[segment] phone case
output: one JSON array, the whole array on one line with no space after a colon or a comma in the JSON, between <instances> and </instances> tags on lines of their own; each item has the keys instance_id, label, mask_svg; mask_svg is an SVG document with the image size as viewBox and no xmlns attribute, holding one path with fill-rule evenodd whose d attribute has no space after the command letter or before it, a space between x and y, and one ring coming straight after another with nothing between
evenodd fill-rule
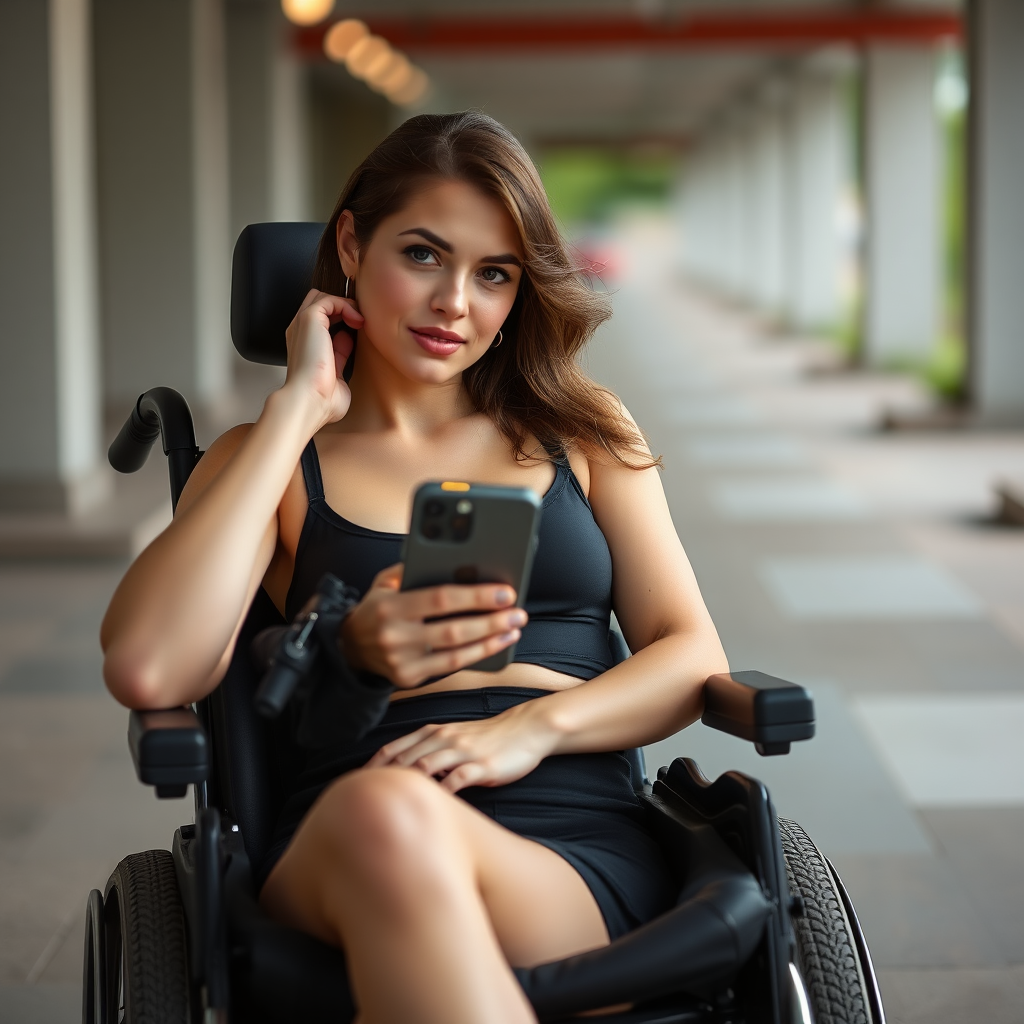
<instances>
[{"instance_id":1,"label":"phone case","mask_svg":"<svg viewBox=\"0 0 1024 1024\"><path fill-rule=\"evenodd\" d=\"M427 483L418 488L414 500L411 525L403 547L403 590L447 584L506 583L515 589L519 608L525 602L538 535L541 500L532 489L444 481ZM512 660L515 644L494 655L469 667L475 670L498 671Z\"/></svg>"}]
</instances>

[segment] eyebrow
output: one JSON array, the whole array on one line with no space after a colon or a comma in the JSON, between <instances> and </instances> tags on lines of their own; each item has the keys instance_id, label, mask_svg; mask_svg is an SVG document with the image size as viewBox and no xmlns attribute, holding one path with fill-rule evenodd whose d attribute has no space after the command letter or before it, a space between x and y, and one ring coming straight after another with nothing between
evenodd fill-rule
<instances>
[{"instance_id":1,"label":"eyebrow","mask_svg":"<svg viewBox=\"0 0 1024 1024\"><path fill-rule=\"evenodd\" d=\"M418 235L449 254L453 252L453 245L427 229L421 227L417 227L399 233L399 237L407 235ZM511 253L483 257L480 262L491 264L511 264L522 269L522 261L515 255Z\"/></svg>"}]
</instances>

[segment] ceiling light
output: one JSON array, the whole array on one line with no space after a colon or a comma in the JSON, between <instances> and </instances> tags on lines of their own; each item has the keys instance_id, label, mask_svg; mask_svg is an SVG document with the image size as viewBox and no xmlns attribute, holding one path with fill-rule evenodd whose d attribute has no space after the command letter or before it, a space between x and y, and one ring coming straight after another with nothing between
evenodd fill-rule
<instances>
[{"instance_id":1,"label":"ceiling light","mask_svg":"<svg viewBox=\"0 0 1024 1024\"><path fill-rule=\"evenodd\" d=\"M395 52L392 59L379 72L375 66L367 77L367 81L370 86L380 92L387 94L404 86L413 74L414 69L406 57L399 53Z\"/></svg>"},{"instance_id":2,"label":"ceiling light","mask_svg":"<svg viewBox=\"0 0 1024 1024\"><path fill-rule=\"evenodd\" d=\"M321 21L330 14L334 6L334 0L281 0L281 7L286 17L295 24L306 26L315 24Z\"/></svg>"},{"instance_id":3,"label":"ceiling light","mask_svg":"<svg viewBox=\"0 0 1024 1024\"><path fill-rule=\"evenodd\" d=\"M356 44L369 35L369 30L363 22L355 19L347 19L336 23L329 28L324 37L323 44L324 53L330 60L340 63L344 61Z\"/></svg>"},{"instance_id":4,"label":"ceiling light","mask_svg":"<svg viewBox=\"0 0 1024 1024\"><path fill-rule=\"evenodd\" d=\"M365 67L363 76L367 83L373 86L387 76L400 59L399 55L389 47L387 51L383 52Z\"/></svg>"},{"instance_id":5,"label":"ceiling light","mask_svg":"<svg viewBox=\"0 0 1024 1024\"><path fill-rule=\"evenodd\" d=\"M418 68L414 68L409 80L403 87L387 92L388 99L397 105L404 106L411 106L419 102L425 95L429 87L429 79L425 72Z\"/></svg>"},{"instance_id":6,"label":"ceiling light","mask_svg":"<svg viewBox=\"0 0 1024 1024\"><path fill-rule=\"evenodd\" d=\"M345 62L350 73L359 78L365 78L368 70L382 57L390 53L391 49L386 40L378 36L369 36L360 40L352 47L347 56Z\"/></svg>"}]
</instances>

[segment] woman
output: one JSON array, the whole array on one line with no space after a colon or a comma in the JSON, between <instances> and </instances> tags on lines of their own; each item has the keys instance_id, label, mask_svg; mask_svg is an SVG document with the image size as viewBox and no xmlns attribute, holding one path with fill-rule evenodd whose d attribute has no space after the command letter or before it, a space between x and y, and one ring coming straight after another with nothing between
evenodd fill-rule
<instances>
[{"instance_id":1,"label":"woman","mask_svg":"<svg viewBox=\"0 0 1024 1024\"><path fill-rule=\"evenodd\" d=\"M378 147L350 178L321 242L312 289L287 332L288 376L255 423L234 428L213 443L188 482L173 523L132 565L113 598L102 629L106 679L113 696L131 708L168 707L198 700L214 689L226 669L246 610L259 586L291 618L328 568L364 594L341 628L338 642L351 668L383 675L397 687L383 722L357 744L317 752L294 783L261 877L261 901L275 918L345 949L362 1022L508 1023L535 1020L511 970L596 948L667 909L675 896L667 868L644 825L621 750L663 738L696 720L704 678L728 666L672 523L653 458L619 400L582 376L574 357L608 312L571 265L532 162L510 132L480 113L411 118ZM424 479L453 479L531 487L544 498L540 539L525 612L508 586L455 585L402 593L398 556L415 489ZM611 607L635 656L613 668L606 640ZM496 674L466 668L518 641L514 662Z\"/></svg>"}]
</instances>

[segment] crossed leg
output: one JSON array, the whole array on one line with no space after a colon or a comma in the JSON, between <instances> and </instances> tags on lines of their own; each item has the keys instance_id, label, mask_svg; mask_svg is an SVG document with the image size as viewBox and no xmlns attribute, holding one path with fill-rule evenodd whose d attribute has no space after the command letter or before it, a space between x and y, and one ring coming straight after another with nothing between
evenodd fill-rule
<instances>
[{"instance_id":1,"label":"crossed leg","mask_svg":"<svg viewBox=\"0 0 1024 1024\"><path fill-rule=\"evenodd\" d=\"M608 944L607 930L591 892L576 871L549 848L515 835L416 771L395 766L351 772L332 783L309 812L264 887L261 900L274 918L345 949L362 1024L523 1024L536 1020L510 969L556 959Z\"/></svg>"}]
</instances>

